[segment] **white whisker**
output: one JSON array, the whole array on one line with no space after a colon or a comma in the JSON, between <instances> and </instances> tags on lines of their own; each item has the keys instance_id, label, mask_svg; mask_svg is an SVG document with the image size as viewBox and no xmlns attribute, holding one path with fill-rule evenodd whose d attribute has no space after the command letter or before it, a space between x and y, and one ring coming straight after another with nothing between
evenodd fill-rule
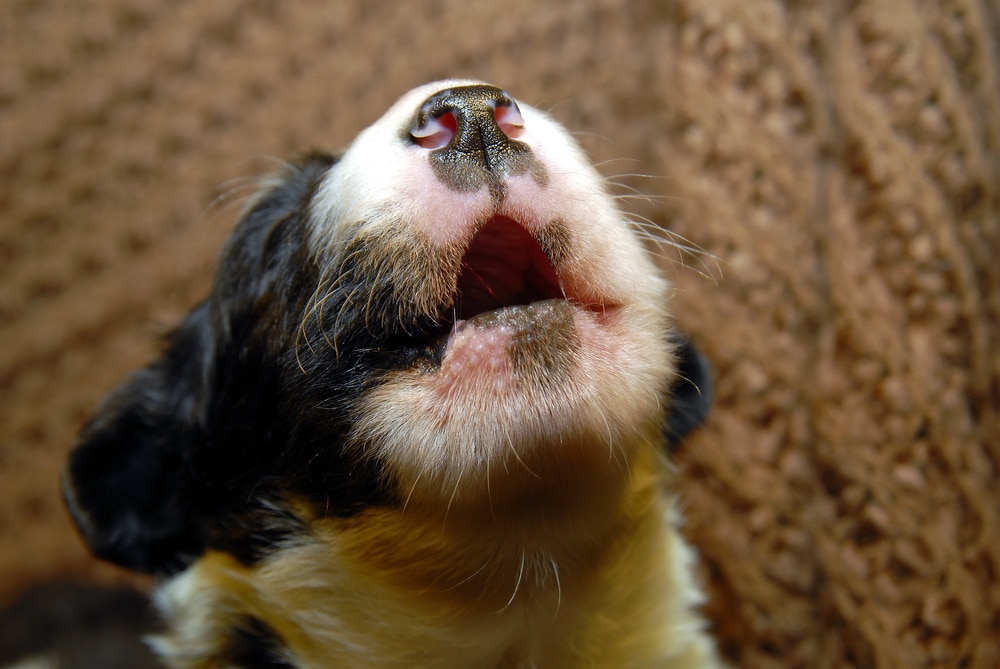
<instances>
[{"instance_id":1,"label":"white whisker","mask_svg":"<svg viewBox=\"0 0 1000 669\"><path fill-rule=\"evenodd\" d=\"M498 613L505 611L512 605L519 591L523 578L526 559L526 552L522 549L520 565L516 583L513 591L508 602Z\"/></svg>"},{"instance_id":2,"label":"white whisker","mask_svg":"<svg viewBox=\"0 0 1000 669\"><path fill-rule=\"evenodd\" d=\"M552 618L557 617L561 607L562 596L561 583L558 564L556 563L554 559L550 559L549 562L551 566L557 589L557 597L556 608Z\"/></svg>"}]
</instances>

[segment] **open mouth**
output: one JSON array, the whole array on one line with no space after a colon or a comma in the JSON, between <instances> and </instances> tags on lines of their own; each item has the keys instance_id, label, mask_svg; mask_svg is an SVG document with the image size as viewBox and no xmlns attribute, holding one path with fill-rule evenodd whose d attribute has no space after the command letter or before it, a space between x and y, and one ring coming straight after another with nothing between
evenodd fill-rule
<instances>
[{"instance_id":1,"label":"open mouth","mask_svg":"<svg viewBox=\"0 0 1000 669\"><path fill-rule=\"evenodd\" d=\"M474 237L462 260L462 267L457 286L458 290L453 315L458 320L467 320L481 314L509 307L565 297L555 269L536 239L523 227L508 217L494 216Z\"/></svg>"},{"instance_id":2,"label":"open mouth","mask_svg":"<svg viewBox=\"0 0 1000 669\"><path fill-rule=\"evenodd\" d=\"M427 351L440 363L455 335L469 326L488 329L501 326L520 330L538 327L553 312L551 307L556 304L564 319L572 299L565 294L554 266L535 237L513 219L505 216L494 216L477 233L463 256L454 303L441 313L438 322L440 327Z\"/></svg>"}]
</instances>

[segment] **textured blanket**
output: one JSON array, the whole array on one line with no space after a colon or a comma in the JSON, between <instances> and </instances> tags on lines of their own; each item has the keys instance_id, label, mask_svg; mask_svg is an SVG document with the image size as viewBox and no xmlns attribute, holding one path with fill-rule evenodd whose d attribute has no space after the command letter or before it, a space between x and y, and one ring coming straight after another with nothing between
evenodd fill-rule
<instances>
[{"instance_id":1,"label":"textured blanket","mask_svg":"<svg viewBox=\"0 0 1000 669\"><path fill-rule=\"evenodd\" d=\"M253 180L296 151L342 147L404 90L447 75L485 78L551 113L579 136L636 219L657 230L662 264L676 288L672 311L714 364L718 396L711 420L676 454L689 535L703 556L713 621L727 658L742 667L1000 667L1000 238L1000 9L995 0L766 1L722 0L598 0L570 3L437 1L307 1L3 0L0 26L0 603L32 583L67 577L104 582L123 578L87 557L60 504L57 475L74 435L104 393L152 356L159 336L207 290L215 257Z\"/></svg>"}]
</instances>

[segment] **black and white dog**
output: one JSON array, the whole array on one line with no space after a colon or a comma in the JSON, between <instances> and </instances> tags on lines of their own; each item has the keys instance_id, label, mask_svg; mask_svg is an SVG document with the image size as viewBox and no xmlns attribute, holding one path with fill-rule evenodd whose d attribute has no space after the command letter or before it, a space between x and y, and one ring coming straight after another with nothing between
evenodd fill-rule
<instances>
[{"instance_id":1,"label":"black and white dog","mask_svg":"<svg viewBox=\"0 0 1000 669\"><path fill-rule=\"evenodd\" d=\"M676 530L665 448L704 419L709 381L696 352L671 332L667 287L634 231L577 145L557 122L494 87L475 81L443 81L414 89L339 155L309 154L267 181L247 208L222 255L213 291L172 334L162 356L114 393L84 430L64 476L64 495L83 536L97 555L126 567L167 576L155 596L167 630L152 643L173 668L350 668L719 667L715 649L696 610L702 596L692 577L693 554Z\"/></svg>"}]
</instances>

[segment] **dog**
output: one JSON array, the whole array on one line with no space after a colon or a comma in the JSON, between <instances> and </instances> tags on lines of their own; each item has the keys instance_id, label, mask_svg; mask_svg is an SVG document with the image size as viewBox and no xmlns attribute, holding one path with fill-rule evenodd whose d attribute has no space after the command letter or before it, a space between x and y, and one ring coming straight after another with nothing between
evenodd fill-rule
<instances>
[{"instance_id":1,"label":"dog","mask_svg":"<svg viewBox=\"0 0 1000 669\"><path fill-rule=\"evenodd\" d=\"M710 401L710 377L700 353L674 331L667 307L670 292L641 239L569 133L549 116L480 81L452 80L424 85L406 94L341 154L308 153L265 182L249 203L222 253L211 294L168 336L162 355L112 394L82 431L63 476L64 498L84 540L101 559L163 577L154 597L166 629L151 641L168 666L176 668L370 668L721 667L716 648L697 609L704 598L693 576L694 553L680 536L665 450L704 420Z\"/></svg>"}]
</instances>

